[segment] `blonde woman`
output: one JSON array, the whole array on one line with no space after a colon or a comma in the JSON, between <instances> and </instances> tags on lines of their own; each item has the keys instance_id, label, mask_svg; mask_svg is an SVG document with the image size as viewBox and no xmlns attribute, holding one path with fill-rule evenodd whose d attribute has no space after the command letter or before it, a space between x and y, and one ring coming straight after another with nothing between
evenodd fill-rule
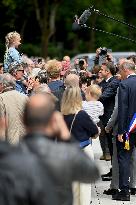
<instances>
[{"instance_id":1,"label":"blonde woman","mask_svg":"<svg viewBox=\"0 0 136 205\"><path fill-rule=\"evenodd\" d=\"M90 138L90 137L94 137L98 132L98 131L97 127L90 118L88 114L83 110L82 109L82 101L81 92L79 87L74 87L68 86L64 92L63 94L61 106L61 111L63 115L69 129L79 143L81 148L82 148L90 144L91 143Z\"/></svg>"},{"instance_id":2,"label":"blonde woman","mask_svg":"<svg viewBox=\"0 0 136 205\"><path fill-rule=\"evenodd\" d=\"M89 158L93 158L92 144L91 137L93 137L98 134L98 129L97 127L90 118L88 114L83 110L82 109L82 102L81 91L79 87L70 87L68 86L64 92L63 94L61 107L61 111L64 116L65 121L71 133L75 138L78 142L80 147L81 148L91 157ZM91 185L89 184L83 184L75 183L73 187L74 197L74 205L89 205L91 200Z\"/></svg>"},{"instance_id":3,"label":"blonde woman","mask_svg":"<svg viewBox=\"0 0 136 205\"><path fill-rule=\"evenodd\" d=\"M21 43L21 41L20 43L21 39L20 34L15 31L13 32L11 32L7 34L5 38L6 42L5 41L6 51L4 57L4 71L7 72L8 72L9 68L9 66L13 63L18 64L22 62L22 59L20 54L17 49L18 47Z\"/></svg>"}]
</instances>

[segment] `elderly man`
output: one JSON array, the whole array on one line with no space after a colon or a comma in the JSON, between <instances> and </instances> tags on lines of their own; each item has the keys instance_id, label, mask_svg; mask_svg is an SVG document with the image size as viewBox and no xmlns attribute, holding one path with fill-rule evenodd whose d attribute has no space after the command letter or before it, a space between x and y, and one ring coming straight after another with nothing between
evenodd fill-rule
<instances>
[{"instance_id":1,"label":"elderly man","mask_svg":"<svg viewBox=\"0 0 136 205\"><path fill-rule=\"evenodd\" d=\"M119 72L123 80L120 84L119 88L118 103L118 120L119 118L118 125L118 137L117 148L118 152L119 172L119 187L121 191L114 196L113 199L121 201L130 201L129 183L130 173L130 162L133 150L134 150L134 146L136 145L136 132L134 129L133 133L129 133L129 141L126 141L126 133L128 133L131 120L136 112L136 103L135 105L136 99L136 79L135 68L135 64L129 62L125 62L119 66Z\"/></svg>"},{"instance_id":2,"label":"elderly man","mask_svg":"<svg viewBox=\"0 0 136 205\"><path fill-rule=\"evenodd\" d=\"M66 88L68 86L75 86L73 87L78 86L79 88L79 76L75 74L70 74L66 76L65 80L65 84Z\"/></svg>"},{"instance_id":3,"label":"elderly man","mask_svg":"<svg viewBox=\"0 0 136 205\"><path fill-rule=\"evenodd\" d=\"M16 82L16 90L21 93L26 94L26 86L24 80L24 69L22 65L23 64L14 64L16 65L11 65L11 69L10 67L9 73L15 78Z\"/></svg>"},{"instance_id":4,"label":"elderly man","mask_svg":"<svg viewBox=\"0 0 136 205\"><path fill-rule=\"evenodd\" d=\"M1 92L0 97L0 126L0 139L5 140L11 143L12 144L17 144L22 136L25 134L25 129L22 120L23 116L23 112L25 104L28 98L23 94L22 94L15 90L16 85L15 80L10 74L3 74L1 82L2 89L1 87L2 94Z\"/></svg>"}]
</instances>

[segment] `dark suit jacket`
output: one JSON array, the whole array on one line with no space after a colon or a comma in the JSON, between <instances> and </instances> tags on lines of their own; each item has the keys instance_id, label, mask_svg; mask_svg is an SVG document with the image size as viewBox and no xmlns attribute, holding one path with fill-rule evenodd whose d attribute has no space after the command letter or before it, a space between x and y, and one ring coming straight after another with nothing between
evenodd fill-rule
<instances>
[{"instance_id":1,"label":"dark suit jacket","mask_svg":"<svg viewBox=\"0 0 136 205\"><path fill-rule=\"evenodd\" d=\"M110 118L114 108L115 102L115 98L119 84L120 81L115 77L111 77L107 83L105 84L104 85L102 89L102 94L100 98L100 101L103 103L104 107L104 114L101 118L102 122L103 122L104 126L106 126L108 121Z\"/></svg>"},{"instance_id":2,"label":"dark suit jacket","mask_svg":"<svg viewBox=\"0 0 136 205\"><path fill-rule=\"evenodd\" d=\"M62 142L60 143L56 143L47 138L45 135L36 133L32 133L27 135L27 136L23 138L23 142L33 154L37 156L45 168L50 174L55 184L55 193L57 194L59 202L59 205L72 205L72 182L77 181L84 183L90 183L91 181L95 181L99 176L99 171L94 161L93 161L76 145L72 143L66 143Z\"/></svg>"},{"instance_id":3,"label":"dark suit jacket","mask_svg":"<svg viewBox=\"0 0 136 205\"><path fill-rule=\"evenodd\" d=\"M56 205L60 205L57 195L55 192L54 182L48 171L47 173L47 169L43 168L43 164L40 162L42 161L37 158L37 156L30 152L28 148L23 144L18 146L14 146L14 147L10 145L6 142L1 142L0 140L0 205L50 205L54 204Z\"/></svg>"},{"instance_id":4,"label":"dark suit jacket","mask_svg":"<svg viewBox=\"0 0 136 205\"><path fill-rule=\"evenodd\" d=\"M119 88L118 105L118 133L121 134L122 134L129 130L128 129L130 122L133 116L136 111L136 75L131 75L126 79L121 82Z\"/></svg>"},{"instance_id":5,"label":"dark suit jacket","mask_svg":"<svg viewBox=\"0 0 136 205\"><path fill-rule=\"evenodd\" d=\"M112 129L112 135L115 136L118 134L118 93L119 89L117 89L117 93L115 97L115 104L113 112L107 124L106 128L108 129Z\"/></svg>"}]
</instances>

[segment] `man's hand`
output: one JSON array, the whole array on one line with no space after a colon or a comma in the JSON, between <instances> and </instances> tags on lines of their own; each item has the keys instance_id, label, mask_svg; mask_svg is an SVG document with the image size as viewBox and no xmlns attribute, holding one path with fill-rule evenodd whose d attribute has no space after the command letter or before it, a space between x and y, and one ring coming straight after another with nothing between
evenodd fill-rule
<instances>
[{"instance_id":1,"label":"man's hand","mask_svg":"<svg viewBox=\"0 0 136 205\"><path fill-rule=\"evenodd\" d=\"M112 129L112 128L105 127L105 131L106 133L110 133Z\"/></svg>"},{"instance_id":2,"label":"man's hand","mask_svg":"<svg viewBox=\"0 0 136 205\"><path fill-rule=\"evenodd\" d=\"M107 53L107 59L108 63L110 61L114 62L112 61L114 60L113 57L111 53Z\"/></svg>"},{"instance_id":3,"label":"man's hand","mask_svg":"<svg viewBox=\"0 0 136 205\"><path fill-rule=\"evenodd\" d=\"M60 112L56 111L54 114L54 118L55 122L54 120L55 124L54 127L57 134L57 138L58 137L62 140L66 141L70 139L71 138L70 133L64 120L63 116Z\"/></svg>"},{"instance_id":4,"label":"man's hand","mask_svg":"<svg viewBox=\"0 0 136 205\"><path fill-rule=\"evenodd\" d=\"M124 141L123 138L123 134L119 134L118 136L118 140L119 142L123 142Z\"/></svg>"},{"instance_id":5,"label":"man's hand","mask_svg":"<svg viewBox=\"0 0 136 205\"><path fill-rule=\"evenodd\" d=\"M95 139L101 134L101 128L97 126L98 130L98 134L97 134L90 138Z\"/></svg>"},{"instance_id":6,"label":"man's hand","mask_svg":"<svg viewBox=\"0 0 136 205\"><path fill-rule=\"evenodd\" d=\"M96 56L98 57L100 52L101 52L100 48L99 47L96 51Z\"/></svg>"}]
</instances>

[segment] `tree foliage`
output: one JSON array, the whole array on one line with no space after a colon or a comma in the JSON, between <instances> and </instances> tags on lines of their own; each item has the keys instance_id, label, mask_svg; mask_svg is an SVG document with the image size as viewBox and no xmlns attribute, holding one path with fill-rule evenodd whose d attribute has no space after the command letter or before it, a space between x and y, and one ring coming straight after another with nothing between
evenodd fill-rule
<instances>
[{"instance_id":1,"label":"tree foliage","mask_svg":"<svg viewBox=\"0 0 136 205\"><path fill-rule=\"evenodd\" d=\"M0 16L1 30L0 47L1 45L0 54L1 61L4 54L4 38L7 33L14 30L18 31L21 35L23 40L21 50L29 55L37 55L46 57L48 54L52 57L61 57L66 54L71 56L78 53L83 52L94 52L97 47L104 46L110 48L114 51L125 51L129 50L131 51L135 49L135 44L128 41L123 40L89 29L82 30L74 33L72 30L73 17L76 14L80 16L85 9L92 5L101 12L105 13L118 19L128 22L128 23L136 25L136 20L134 16L136 12L136 7L135 0L112 0L108 1L100 0L92 0L90 6L90 0L71 0L25 0L2 0L0 6ZM136 31L131 29L124 25L118 23L99 15L93 12L87 22L87 25L110 32L111 32L135 39L135 35Z\"/></svg>"}]
</instances>

